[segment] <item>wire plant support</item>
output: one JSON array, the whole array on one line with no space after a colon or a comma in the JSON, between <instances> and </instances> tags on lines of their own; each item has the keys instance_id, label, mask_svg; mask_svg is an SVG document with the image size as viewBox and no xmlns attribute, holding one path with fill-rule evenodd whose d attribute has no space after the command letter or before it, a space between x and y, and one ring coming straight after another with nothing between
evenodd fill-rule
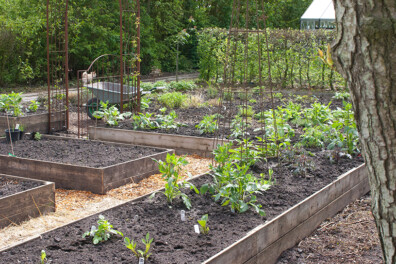
<instances>
[{"instance_id":1,"label":"wire plant support","mask_svg":"<svg viewBox=\"0 0 396 264\"><path fill-rule=\"evenodd\" d=\"M49 130L50 133L62 130L67 130L69 126L69 77L68 54L68 10L69 0L46 0L46 18L47 64L47 93L48 97L47 101ZM60 118L58 117L62 115L66 115L65 121L60 124L53 121Z\"/></svg>"},{"instance_id":2,"label":"wire plant support","mask_svg":"<svg viewBox=\"0 0 396 264\"><path fill-rule=\"evenodd\" d=\"M77 71L77 132L78 137L83 137L87 135L87 127L93 125L97 125L97 120L93 115L94 112L100 109L101 102L111 105L116 105L121 113L126 111L133 112L140 112L141 93L140 88L140 18L140 0L119 0L119 26L120 30L119 39L119 54L102 54L92 61L91 65L86 69Z\"/></svg>"},{"instance_id":3,"label":"wire plant support","mask_svg":"<svg viewBox=\"0 0 396 264\"><path fill-rule=\"evenodd\" d=\"M278 138L278 134L274 102L273 85L271 74L271 55L266 22L265 7L263 0L233 0L233 7L231 20L227 39L224 63L223 81L219 86L220 101L218 109L217 122L218 128L215 136L214 147L231 136L235 140L240 151L241 159L249 158L248 153L252 147L256 151L260 151L263 158L271 157L275 156L279 157ZM248 114L250 109L253 107L249 105L249 99L253 99L259 102L258 109L254 109L259 115L256 121ZM273 126L273 133L271 137L271 143L276 145L276 153L270 154L268 150L268 142L269 142L267 125ZM272 109L272 124L267 124L264 114L266 104ZM253 76L253 70L251 65L250 58L259 58L254 64L258 66L258 76ZM260 129L251 130L251 122L259 122ZM254 36L257 40L257 46L252 45ZM267 80L263 79L264 71L267 71ZM269 104L265 103L266 95L269 95ZM235 133L236 129L240 129L238 133Z\"/></svg>"}]
</instances>

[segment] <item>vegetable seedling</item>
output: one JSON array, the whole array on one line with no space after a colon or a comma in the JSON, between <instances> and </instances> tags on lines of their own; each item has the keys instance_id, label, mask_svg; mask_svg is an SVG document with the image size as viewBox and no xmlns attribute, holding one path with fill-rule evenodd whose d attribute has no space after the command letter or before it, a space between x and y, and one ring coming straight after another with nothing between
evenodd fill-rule
<instances>
[{"instance_id":1,"label":"vegetable seedling","mask_svg":"<svg viewBox=\"0 0 396 264\"><path fill-rule=\"evenodd\" d=\"M142 242L145 246L145 251L137 249L136 250L137 244L133 239L130 239L127 237L124 238L124 242L126 247L131 250L133 254L138 258L136 259L144 258L146 261L152 254L153 253L149 253L151 245L154 239L152 237L150 240L150 236L149 233L147 233L145 238L142 239Z\"/></svg>"},{"instance_id":2,"label":"vegetable seedling","mask_svg":"<svg viewBox=\"0 0 396 264\"><path fill-rule=\"evenodd\" d=\"M113 225L112 225L105 219L103 215L99 215L99 220L97 221L98 225L98 227L92 226L91 231L88 231L84 233L82 237L85 238L86 236L90 236L93 237L93 244L97 244L101 242L107 241L111 236L112 234L117 235L123 236L123 234L117 230L113 229Z\"/></svg>"},{"instance_id":3,"label":"vegetable seedling","mask_svg":"<svg viewBox=\"0 0 396 264\"><path fill-rule=\"evenodd\" d=\"M43 250L41 250L40 263L42 264L46 263L47 259L46 256L46 252Z\"/></svg>"},{"instance_id":4,"label":"vegetable seedling","mask_svg":"<svg viewBox=\"0 0 396 264\"><path fill-rule=\"evenodd\" d=\"M209 227L207 225L208 218L208 214L204 214L206 215L203 215L201 219L197 221L200 226L199 227L201 233L205 235L207 235L209 232Z\"/></svg>"}]
</instances>

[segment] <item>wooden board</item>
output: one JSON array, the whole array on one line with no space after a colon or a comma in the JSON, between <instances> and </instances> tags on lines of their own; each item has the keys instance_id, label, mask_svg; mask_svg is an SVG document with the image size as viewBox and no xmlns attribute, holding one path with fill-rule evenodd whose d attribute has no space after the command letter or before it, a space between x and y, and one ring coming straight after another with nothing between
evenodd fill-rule
<instances>
[{"instance_id":1,"label":"wooden board","mask_svg":"<svg viewBox=\"0 0 396 264\"><path fill-rule=\"evenodd\" d=\"M212 157L212 153L214 148L214 138L209 138L188 136L168 134L149 132L136 131L121 129L94 127L89 127L88 132L89 138L97 140L124 143L138 145L142 145L163 148L174 149L177 155L192 154L196 154L202 157ZM229 142L227 139L222 142Z\"/></svg>"},{"instance_id":2,"label":"wooden board","mask_svg":"<svg viewBox=\"0 0 396 264\"><path fill-rule=\"evenodd\" d=\"M144 178L159 172L157 163L152 159L164 159L167 153L173 153L173 150L163 150L157 154L102 168L94 168L51 162L0 155L0 171L3 173L33 179L44 180L54 182L57 188L80 190L90 191L97 194L104 194L109 190L120 186L131 181L138 182ZM49 136L45 137L56 138L59 140L70 140L70 138ZM103 143L109 144L107 141Z\"/></svg>"},{"instance_id":3,"label":"wooden board","mask_svg":"<svg viewBox=\"0 0 396 264\"><path fill-rule=\"evenodd\" d=\"M36 217L51 212L55 212L55 184L51 182L33 180L24 178L6 175L0 175L9 178L19 180L41 182L43 185L21 192L1 198L0 199L0 229L11 224L18 224L32 217Z\"/></svg>"},{"instance_id":4,"label":"wooden board","mask_svg":"<svg viewBox=\"0 0 396 264\"><path fill-rule=\"evenodd\" d=\"M65 125L66 121L66 110L61 112L56 112L51 114L51 122L54 129L53 131L49 131L49 117L48 113L34 114L26 116L14 117L9 117L9 122L10 126L17 124L23 125L25 129L24 132L39 132L45 134L51 132L64 130L66 129ZM1 134L6 129L8 129L7 118L4 116L0 116L0 126Z\"/></svg>"},{"instance_id":5,"label":"wooden board","mask_svg":"<svg viewBox=\"0 0 396 264\"><path fill-rule=\"evenodd\" d=\"M295 244L315 230L318 225L327 218L331 217L350 203L365 194L369 191L369 186L366 168L363 165L342 175L335 181L285 212L267 223L259 226L250 232L243 238L203 263L213 264L216 263L258 263L275 263L277 259L283 251L294 246Z\"/></svg>"}]
</instances>

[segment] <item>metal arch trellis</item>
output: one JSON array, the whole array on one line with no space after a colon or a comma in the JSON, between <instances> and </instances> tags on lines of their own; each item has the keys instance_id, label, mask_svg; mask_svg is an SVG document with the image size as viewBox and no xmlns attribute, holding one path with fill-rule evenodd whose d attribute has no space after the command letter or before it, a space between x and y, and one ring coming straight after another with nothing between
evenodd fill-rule
<instances>
[{"instance_id":1,"label":"metal arch trellis","mask_svg":"<svg viewBox=\"0 0 396 264\"><path fill-rule=\"evenodd\" d=\"M48 126L49 133L62 130L67 130L69 126L69 83L68 74L69 70L68 63L68 8L69 0L47 0L46 5L46 14L47 58L47 85L48 97L47 101L48 115Z\"/></svg>"},{"instance_id":2,"label":"metal arch trellis","mask_svg":"<svg viewBox=\"0 0 396 264\"><path fill-rule=\"evenodd\" d=\"M119 6L119 27L120 31L119 54L103 54L93 60L90 66L86 69L77 71L77 95L78 99L77 106L77 135L80 137L87 135L88 126L98 124L98 120L91 120L88 115L89 112L98 110L100 106L98 101L104 101L108 100L111 104L117 103L121 113L126 110L133 112L140 112L140 103L141 99L140 84L140 19L140 0L118 0Z\"/></svg>"},{"instance_id":3,"label":"metal arch trellis","mask_svg":"<svg viewBox=\"0 0 396 264\"><path fill-rule=\"evenodd\" d=\"M226 138L230 138L231 131L238 124L241 130L240 136L237 138L240 151L241 159L248 157L247 153L250 147L260 146L262 152L262 156L267 157L268 149L267 144L268 140L267 135L266 118L264 115L264 99L266 94L269 94L270 103L272 111L272 117L274 133L275 144L278 146L278 134L273 92L273 86L271 74L271 62L267 32L265 9L264 0L233 0L233 7L226 47L226 55L223 76L223 83L219 86L220 100L217 118L217 124L218 128L215 136L214 145L222 144ZM234 118L238 111L247 113L249 106L249 97L254 96L258 102L260 114L258 122L260 123L259 135L256 134L255 140L251 130L249 130L251 121L247 114L239 116L240 119L237 124ZM250 50L249 43L249 38L255 33L257 38L258 68L258 79L254 80L250 80L248 63ZM244 52L243 63L237 61L237 52ZM264 83L262 75L263 70L268 70L268 78ZM278 147L275 155L279 157ZM262 139L257 141L258 136ZM252 14L252 9L256 12ZM270 89L267 93L266 88ZM253 15L254 19L250 20ZM252 88L256 85L257 88Z\"/></svg>"}]
</instances>

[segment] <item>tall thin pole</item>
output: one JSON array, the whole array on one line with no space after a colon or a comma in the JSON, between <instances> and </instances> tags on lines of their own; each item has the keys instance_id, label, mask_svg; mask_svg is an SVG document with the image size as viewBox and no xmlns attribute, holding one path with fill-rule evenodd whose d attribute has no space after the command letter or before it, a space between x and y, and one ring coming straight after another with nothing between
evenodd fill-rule
<instances>
[{"instance_id":1,"label":"tall thin pole","mask_svg":"<svg viewBox=\"0 0 396 264\"><path fill-rule=\"evenodd\" d=\"M121 92L120 97L121 100L120 105L120 112L123 113L123 73L124 75L123 68L124 68L123 65L123 21L122 23L123 15L122 0L119 0L120 16L120 94Z\"/></svg>"},{"instance_id":2,"label":"tall thin pole","mask_svg":"<svg viewBox=\"0 0 396 264\"><path fill-rule=\"evenodd\" d=\"M48 131L51 131L51 96L50 77L50 54L49 49L50 51L49 34L49 0L47 0L46 16L47 20L46 24L47 28L47 78L48 98L47 102L48 106Z\"/></svg>"},{"instance_id":3,"label":"tall thin pole","mask_svg":"<svg viewBox=\"0 0 396 264\"><path fill-rule=\"evenodd\" d=\"M66 92L65 90L66 96L66 127L67 131L69 127L69 80L68 75L69 71L68 62L68 2L70 1L66 0L65 21L65 86Z\"/></svg>"},{"instance_id":4,"label":"tall thin pole","mask_svg":"<svg viewBox=\"0 0 396 264\"><path fill-rule=\"evenodd\" d=\"M141 17L140 8L140 0L137 0L137 23L138 21L137 30L137 75L137 102L137 111L139 112L141 111L140 106L141 108L141 98L140 87L141 77L140 73L141 69L140 57L141 49L141 43L140 38L141 24L140 15Z\"/></svg>"}]
</instances>

